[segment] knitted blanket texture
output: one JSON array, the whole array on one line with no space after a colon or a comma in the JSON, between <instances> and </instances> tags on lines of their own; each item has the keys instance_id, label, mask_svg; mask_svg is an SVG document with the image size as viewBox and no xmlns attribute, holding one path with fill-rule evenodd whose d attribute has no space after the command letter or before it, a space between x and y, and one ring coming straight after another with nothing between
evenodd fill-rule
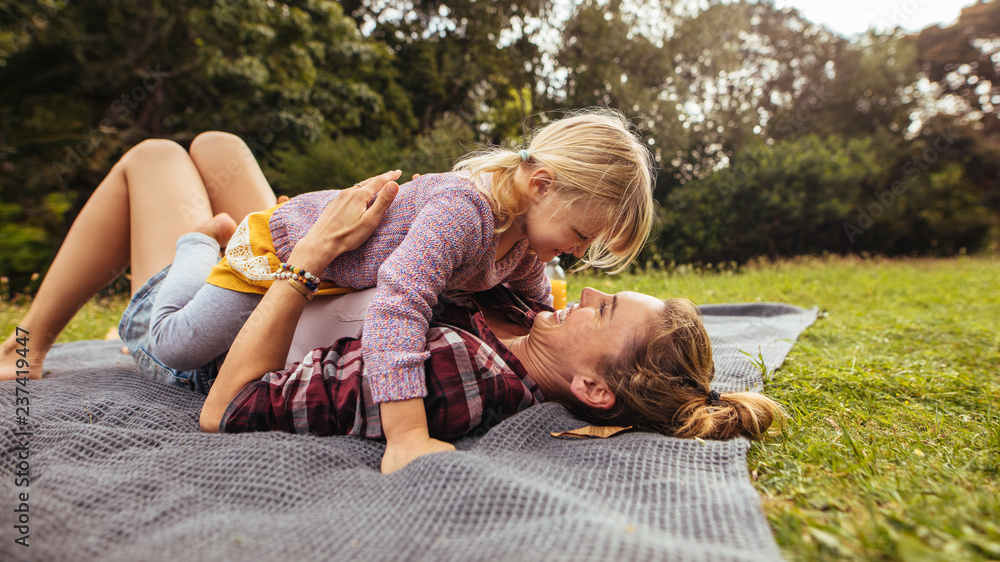
<instances>
[{"instance_id":1,"label":"knitted blanket texture","mask_svg":"<svg viewBox=\"0 0 1000 562\"><path fill-rule=\"evenodd\" d=\"M57 345L46 360L47 378L20 386L14 381L0 382L3 409L0 420L0 559L5 560L477 560L777 560L781 558L747 471L748 440L710 441L680 439L634 431L608 439L577 440L552 438L549 433L584 426L559 404L538 404L483 433L457 440L458 451L422 457L394 475L382 476L378 470L384 443L351 437L317 437L275 433L217 435L200 433L197 419L204 396L144 379L118 342L88 341ZM769 371L782 363L798 335L816 319L816 310L767 304L702 306L717 365L716 391L763 390L762 374L745 353L762 356ZM16 397L30 397L29 410L18 418ZM26 448L28 484L19 478Z\"/></svg>"}]
</instances>

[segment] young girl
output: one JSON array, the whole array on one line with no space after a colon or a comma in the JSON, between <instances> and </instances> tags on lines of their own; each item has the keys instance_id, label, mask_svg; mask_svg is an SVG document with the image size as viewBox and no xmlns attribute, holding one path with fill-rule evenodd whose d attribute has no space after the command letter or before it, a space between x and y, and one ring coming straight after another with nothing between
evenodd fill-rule
<instances>
[{"instance_id":1,"label":"young girl","mask_svg":"<svg viewBox=\"0 0 1000 562\"><path fill-rule=\"evenodd\" d=\"M451 173L422 176L404 186L372 236L362 246L310 271L313 265L286 263L294 247L339 192L329 191L304 194L286 204L246 217L227 246L226 258L212 270L204 287L188 302L167 288L199 274L175 267L168 273L154 306L150 327L150 354L171 369L194 369L228 350L241 326L274 280L290 278L305 298L377 286L364 322L363 356L374 402L379 406L387 447L382 469L388 473L424 453L450 446L429 438L422 399L427 394L424 369L427 327L438 295L447 291L482 291L503 283L530 299L548 301L550 286L544 272L544 263L565 252L583 258L583 263L619 271L638 254L648 235L653 215L650 154L620 114L607 111L586 111L541 127L525 150L492 149L461 161Z\"/></svg>"}]
</instances>

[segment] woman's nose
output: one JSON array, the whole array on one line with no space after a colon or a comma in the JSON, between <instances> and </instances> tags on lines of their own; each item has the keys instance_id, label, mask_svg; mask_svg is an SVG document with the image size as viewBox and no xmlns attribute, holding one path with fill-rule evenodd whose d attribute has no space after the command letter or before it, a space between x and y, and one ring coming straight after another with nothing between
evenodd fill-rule
<instances>
[{"instance_id":1,"label":"woman's nose","mask_svg":"<svg viewBox=\"0 0 1000 562\"><path fill-rule=\"evenodd\" d=\"M609 296L604 293L591 287L585 287L581 294L580 304L583 306L596 306L603 298Z\"/></svg>"}]
</instances>

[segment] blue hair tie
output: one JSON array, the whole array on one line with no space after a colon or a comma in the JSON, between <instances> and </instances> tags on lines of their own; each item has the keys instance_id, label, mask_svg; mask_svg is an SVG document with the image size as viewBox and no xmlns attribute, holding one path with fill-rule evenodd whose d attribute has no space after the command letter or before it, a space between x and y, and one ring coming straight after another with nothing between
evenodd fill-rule
<instances>
[{"instance_id":1,"label":"blue hair tie","mask_svg":"<svg viewBox=\"0 0 1000 562\"><path fill-rule=\"evenodd\" d=\"M520 150L518 154L520 155L521 160L525 162L529 160L530 156L529 152L526 150Z\"/></svg>"}]
</instances>

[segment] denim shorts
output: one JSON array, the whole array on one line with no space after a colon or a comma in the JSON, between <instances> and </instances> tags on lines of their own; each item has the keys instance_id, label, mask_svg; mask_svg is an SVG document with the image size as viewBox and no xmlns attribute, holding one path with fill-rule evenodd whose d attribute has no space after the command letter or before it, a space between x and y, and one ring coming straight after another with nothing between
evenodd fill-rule
<instances>
[{"instance_id":1,"label":"denim shorts","mask_svg":"<svg viewBox=\"0 0 1000 562\"><path fill-rule=\"evenodd\" d=\"M132 354L141 372L151 379L204 394L207 394L218 373L218 362L216 361L194 370L182 371L167 367L149 352L149 326L153 309L153 304L161 282L170 269L169 265L153 276L135 293L123 314L119 326L119 335Z\"/></svg>"}]
</instances>

